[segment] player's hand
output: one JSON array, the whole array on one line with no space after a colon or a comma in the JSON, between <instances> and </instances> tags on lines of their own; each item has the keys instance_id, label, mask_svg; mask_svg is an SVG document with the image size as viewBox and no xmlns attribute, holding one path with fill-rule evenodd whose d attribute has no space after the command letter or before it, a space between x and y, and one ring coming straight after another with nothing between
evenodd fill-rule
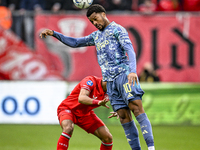
<instances>
[{"instance_id":1,"label":"player's hand","mask_svg":"<svg viewBox=\"0 0 200 150\"><path fill-rule=\"evenodd\" d=\"M113 114L108 117L108 118L117 117L118 120L119 116L117 112L110 112L110 114Z\"/></svg>"},{"instance_id":2,"label":"player's hand","mask_svg":"<svg viewBox=\"0 0 200 150\"><path fill-rule=\"evenodd\" d=\"M53 31L48 29L43 30L40 34L40 38L44 38L42 37L46 38L46 36L49 36L47 35L52 36L53 35Z\"/></svg>"},{"instance_id":3,"label":"player's hand","mask_svg":"<svg viewBox=\"0 0 200 150\"><path fill-rule=\"evenodd\" d=\"M99 100L98 105L100 105L106 107L107 108L111 108L107 105L106 104L109 100L110 99L105 99L100 101Z\"/></svg>"},{"instance_id":4,"label":"player's hand","mask_svg":"<svg viewBox=\"0 0 200 150\"><path fill-rule=\"evenodd\" d=\"M136 81L137 85L138 85L138 81L137 74L135 73L131 73L126 77L128 77L128 81L129 85L132 85L132 83L134 87Z\"/></svg>"}]
</instances>

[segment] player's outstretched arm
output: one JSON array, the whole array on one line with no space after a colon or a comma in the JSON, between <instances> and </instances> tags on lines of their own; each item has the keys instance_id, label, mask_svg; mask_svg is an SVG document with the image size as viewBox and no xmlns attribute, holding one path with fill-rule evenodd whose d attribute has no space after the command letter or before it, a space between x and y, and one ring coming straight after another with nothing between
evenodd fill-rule
<instances>
[{"instance_id":1,"label":"player's outstretched arm","mask_svg":"<svg viewBox=\"0 0 200 150\"><path fill-rule=\"evenodd\" d=\"M46 36L52 36L53 34L53 30L47 29L43 30L40 34L40 38L44 38L42 37L46 38Z\"/></svg>"}]
</instances>

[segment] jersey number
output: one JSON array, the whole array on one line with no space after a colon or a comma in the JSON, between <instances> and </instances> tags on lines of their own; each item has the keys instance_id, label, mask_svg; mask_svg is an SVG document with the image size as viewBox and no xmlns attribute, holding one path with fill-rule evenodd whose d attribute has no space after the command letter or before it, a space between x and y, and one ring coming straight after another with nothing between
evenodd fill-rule
<instances>
[{"instance_id":1,"label":"jersey number","mask_svg":"<svg viewBox=\"0 0 200 150\"><path fill-rule=\"evenodd\" d=\"M125 88L126 93L131 92L131 87L129 83L125 83L127 84L123 84L124 90Z\"/></svg>"}]
</instances>

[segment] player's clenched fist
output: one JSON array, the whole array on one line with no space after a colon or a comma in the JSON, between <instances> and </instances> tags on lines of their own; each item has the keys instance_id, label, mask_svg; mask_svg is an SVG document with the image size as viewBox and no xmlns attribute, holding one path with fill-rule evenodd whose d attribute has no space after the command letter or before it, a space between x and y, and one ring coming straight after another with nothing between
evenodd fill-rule
<instances>
[{"instance_id":1,"label":"player's clenched fist","mask_svg":"<svg viewBox=\"0 0 200 150\"><path fill-rule=\"evenodd\" d=\"M42 37L46 38L46 36L49 36L47 35L52 36L53 34L53 30L47 29L43 30L40 34L40 38L44 38Z\"/></svg>"}]
</instances>

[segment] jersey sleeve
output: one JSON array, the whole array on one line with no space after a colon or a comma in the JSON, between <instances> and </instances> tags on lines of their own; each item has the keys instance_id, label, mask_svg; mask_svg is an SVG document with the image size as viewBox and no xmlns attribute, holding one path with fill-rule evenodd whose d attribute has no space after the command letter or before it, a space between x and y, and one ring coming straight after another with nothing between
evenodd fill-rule
<instances>
[{"instance_id":1,"label":"jersey sleeve","mask_svg":"<svg viewBox=\"0 0 200 150\"><path fill-rule=\"evenodd\" d=\"M128 55L129 61L129 72L133 72L136 73L136 58L134 50L130 39L128 35L128 33L124 27L120 26L119 26L115 28L114 32L115 36L124 50L125 50Z\"/></svg>"},{"instance_id":2,"label":"jersey sleeve","mask_svg":"<svg viewBox=\"0 0 200 150\"><path fill-rule=\"evenodd\" d=\"M132 72L136 73L136 58L134 50L132 44L129 43L124 45L124 50L127 52L129 60L129 71Z\"/></svg>"},{"instance_id":3,"label":"jersey sleeve","mask_svg":"<svg viewBox=\"0 0 200 150\"><path fill-rule=\"evenodd\" d=\"M86 37L76 38L66 36L58 32L54 31L53 34L53 36L63 43L64 44L71 47L76 48L74 47L79 47L90 46L86 40L88 40Z\"/></svg>"},{"instance_id":4,"label":"jersey sleeve","mask_svg":"<svg viewBox=\"0 0 200 150\"><path fill-rule=\"evenodd\" d=\"M88 78L84 78L80 83L80 85L81 89L85 89L89 91L90 93L94 88L94 84L95 84L93 80L92 79L87 77Z\"/></svg>"},{"instance_id":5,"label":"jersey sleeve","mask_svg":"<svg viewBox=\"0 0 200 150\"><path fill-rule=\"evenodd\" d=\"M117 39L122 47L125 47L123 46L129 43L132 44L130 39L128 35L128 33L125 28L121 26L117 26L116 28L115 26L114 33L114 34Z\"/></svg>"},{"instance_id":6,"label":"jersey sleeve","mask_svg":"<svg viewBox=\"0 0 200 150\"><path fill-rule=\"evenodd\" d=\"M96 32L94 32L89 35L85 37L85 40L88 46L94 46L95 44L94 39Z\"/></svg>"}]
</instances>

